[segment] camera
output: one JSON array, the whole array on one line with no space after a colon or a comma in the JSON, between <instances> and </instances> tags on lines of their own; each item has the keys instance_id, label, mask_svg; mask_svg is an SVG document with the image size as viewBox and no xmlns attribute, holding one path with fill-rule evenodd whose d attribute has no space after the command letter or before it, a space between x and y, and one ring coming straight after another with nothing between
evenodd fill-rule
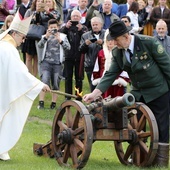
<instances>
[{"instance_id":1,"label":"camera","mask_svg":"<svg viewBox=\"0 0 170 170\"><path fill-rule=\"evenodd\" d=\"M55 35L58 31L57 29L53 29L52 31L51 29L51 34Z\"/></svg>"},{"instance_id":2,"label":"camera","mask_svg":"<svg viewBox=\"0 0 170 170\"><path fill-rule=\"evenodd\" d=\"M90 39L89 40L93 43L97 41L97 40L98 39L94 37Z\"/></svg>"},{"instance_id":3,"label":"camera","mask_svg":"<svg viewBox=\"0 0 170 170\"><path fill-rule=\"evenodd\" d=\"M72 25L73 26L75 26L80 22L76 21L71 21Z\"/></svg>"}]
</instances>

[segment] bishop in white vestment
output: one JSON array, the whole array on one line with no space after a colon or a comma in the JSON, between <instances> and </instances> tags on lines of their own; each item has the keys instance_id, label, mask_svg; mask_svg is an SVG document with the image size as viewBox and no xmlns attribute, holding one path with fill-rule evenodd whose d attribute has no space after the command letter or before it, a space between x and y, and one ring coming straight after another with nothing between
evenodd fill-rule
<instances>
[{"instance_id":1,"label":"bishop in white vestment","mask_svg":"<svg viewBox=\"0 0 170 170\"><path fill-rule=\"evenodd\" d=\"M7 152L16 144L20 137L24 126L28 116L30 110L34 100L41 90L48 91L51 89L46 85L29 73L27 68L23 62L21 61L19 53L16 47L20 45L24 38L28 29L22 26L26 26L25 22L29 23L25 19L22 25L22 20L16 21L17 13L13 22L8 30L2 34L0 34L0 159L5 160L9 160L10 158Z\"/></svg>"}]
</instances>

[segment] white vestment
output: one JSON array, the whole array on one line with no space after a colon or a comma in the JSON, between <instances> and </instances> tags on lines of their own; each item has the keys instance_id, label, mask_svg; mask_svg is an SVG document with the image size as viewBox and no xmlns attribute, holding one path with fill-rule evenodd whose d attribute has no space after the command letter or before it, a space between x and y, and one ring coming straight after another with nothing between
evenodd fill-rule
<instances>
[{"instance_id":1,"label":"white vestment","mask_svg":"<svg viewBox=\"0 0 170 170\"><path fill-rule=\"evenodd\" d=\"M2 154L9 151L16 143L18 141L23 129L25 123L34 100L42 89L44 85L41 81L36 78L29 73L27 68L20 58L18 51L13 44L3 40L1 40L0 43L0 154Z\"/></svg>"}]
</instances>

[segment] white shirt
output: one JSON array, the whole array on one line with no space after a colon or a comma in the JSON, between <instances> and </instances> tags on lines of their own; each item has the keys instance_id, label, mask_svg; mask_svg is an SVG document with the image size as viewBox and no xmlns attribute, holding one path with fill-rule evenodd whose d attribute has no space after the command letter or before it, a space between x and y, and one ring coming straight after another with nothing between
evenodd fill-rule
<instances>
[{"instance_id":1,"label":"white shirt","mask_svg":"<svg viewBox=\"0 0 170 170\"><path fill-rule=\"evenodd\" d=\"M132 53L133 55L134 47L134 35L131 35L131 40L128 50L129 48ZM125 49L125 55L129 63L131 63L130 56L129 51L128 53L127 49Z\"/></svg>"},{"instance_id":2,"label":"white shirt","mask_svg":"<svg viewBox=\"0 0 170 170\"><path fill-rule=\"evenodd\" d=\"M128 11L126 15L130 17L131 21L132 28L131 32L133 33L137 33L139 29L138 15L136 12L136 14L131 11L129 11L129 13Z\"/></svg>"}]
</instances>

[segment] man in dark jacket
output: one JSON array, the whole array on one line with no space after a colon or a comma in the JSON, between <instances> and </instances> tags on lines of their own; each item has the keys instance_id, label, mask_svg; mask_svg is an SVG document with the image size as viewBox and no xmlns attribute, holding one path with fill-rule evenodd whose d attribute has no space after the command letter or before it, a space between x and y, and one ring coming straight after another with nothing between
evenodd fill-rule
<instances>
[{"instance_id":1,"label":"man in dark jacket","mask_svg":"<svg viewBox=\"0 0 170 170\"><path fill-rule=\"evenodd\" d=\"M95 90L94 89L94 86L92 85L91 78L94 66L98 52L102 49L102 46L104 37L104 33L105 33L104 29L102 29L103 25L102 20L98 17L93 17L91 21L92 30L87 32L83 34L81 39L80 46L79 50L83 53L85 54L85 61L84 65L90 87L91 91Z\"/></svg>"},{"instance_id":2,"label":"man in dark jacket","mask_svg":"<svg viewBox=\"0 0 170 170\"><path fill-rule=\"evenodd\" d=\"M82 90L82 83L83 77L81 72L80 74L80 70L83 71L83 70L81 67L84 65L80 64L81 58L81 53L78 49L79 47L82 34L86 32L88 30L87 27L81 24L80 23L81 17L81 13L77 10L73 10L71 14L71 21L70 19L62 29L61 27L61 32L65 33L71 46L71 49L67 51L67 52L65 55L64 70L65 78L65 92L71 94L72 94L73 78L73 72L74 70L75 78L75 87L80 90L78 91L81 92ZM66 97L66 99L70 99L70 97Z\"/></svg>"},{"instance_id":3,"label":"man in dark jacket","mask_svg":"<svg viewBox=\"0 0 170 170\"><path fill-rule=\"evenodd\" d=\"M135 96L136 101L145 103L152 111L156 119L158 127L159 135L159 144L157 154L153 163L155 165L160 166L164 166L168 167L169 157L169 100L170 78L170 58L159 41L152 37L140 35L133 35L129 34L130 29L121 21L117 21L110 26L109 30L109 34L106 39L113 39L117 47L112 50L113 59L109 70L105 74L100 82L96 88L93 92L84 96L83 98L85 102L89 102L93 100L107 90L111 85L118 75L122 70L127 71L130 78L132 84L132 88L131 93ZM129 52L133 53L132 59Z\"/></svg>"},{"instance_id":4,"label":"man in dark jacket","mask_svg":"<svg viewBox=\"0 0 170 170\"><path fill-rule=\"evenodd\" d=\"M98 10L98 8L100 4L99 4L97 0L94 0L88 11L86 16L86 20L89 21L94 17L98 17L102 20L103 24L103 28L106 29L110 26L110 24L114 22L115 21L120 20L120 19L116 14L112 13L112 0L104 0L104 1L100 7Z\"/></svg>"},{"instance_id":5,"label":"man in dark jacket","mask_svg":"<svg viewBox=\"0 0 170 170\"><path fill-rule=\"evenodd\" d=\"M70 20L72 11L76 9L76 10L80 11L81 15L81 19L80 22L81 24L86 26L89 27L89 21L86 20L87 10L88 12L87 4L88 6L88 0L79 0L78 3L78 5L74 7L74 8L69 10L68 13L66 21Z\"/></svg>"}]
</instances>

